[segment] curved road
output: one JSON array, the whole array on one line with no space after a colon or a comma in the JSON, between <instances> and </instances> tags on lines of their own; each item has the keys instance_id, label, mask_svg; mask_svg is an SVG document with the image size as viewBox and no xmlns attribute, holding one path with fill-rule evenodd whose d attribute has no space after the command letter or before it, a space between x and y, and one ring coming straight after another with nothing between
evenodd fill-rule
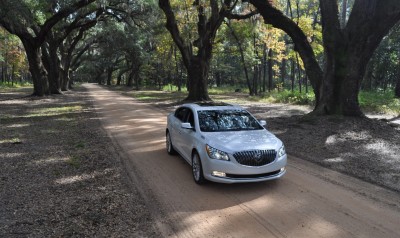
<instances>
[{"instance_id":1,"label":"curved road","mask_svg":"<svg viewBox=\"0 0 400 238\"><path fill-rule=\"evenodd\" d=\"M144 103L140 103L131 98L126 97L93 84L85 84L87 89L102 120L102 124L114 143L122 152L123 161L132 179L141 184L142 192L156 217L158 227L165 237L381 237L400 237L400 198L398 194L290 156L287 173L281 180L252 184L242 184L232 185L208 183L204 186L198 186L193 182L189 165L179 156L169 156L165 149L165 139L166 113Z\"/></svg>"}]
</instances>

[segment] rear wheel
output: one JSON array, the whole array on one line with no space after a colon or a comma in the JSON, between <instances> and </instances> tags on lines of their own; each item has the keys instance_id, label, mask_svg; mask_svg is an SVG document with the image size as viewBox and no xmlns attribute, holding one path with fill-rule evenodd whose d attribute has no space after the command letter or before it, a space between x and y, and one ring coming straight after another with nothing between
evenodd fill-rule
<instances>
[{"instance_id":1,"label":"rear wheel","mask_svg":"<svg viewBox=\"0 0 400 238\"><path fill-rule=\"evenodd\" d=\"M194 181L198 184L204 184L206 181L206 179L204 178L202 166L200 158L197 152L194 152L192 156L192 170Z\"/></svg>"},{"instance_id":2,"label":"rear wheel","mask_svg":"<svg viewBox=\"0 0 400 238\"><path fill-rule=\"evenodd\" d=\"M172 141L170 135L170 134L167 130L166 137L166 147L168 154L172 155L176 154L176 152L174 148L173 147Z\"/></svg>"}]
</instances>

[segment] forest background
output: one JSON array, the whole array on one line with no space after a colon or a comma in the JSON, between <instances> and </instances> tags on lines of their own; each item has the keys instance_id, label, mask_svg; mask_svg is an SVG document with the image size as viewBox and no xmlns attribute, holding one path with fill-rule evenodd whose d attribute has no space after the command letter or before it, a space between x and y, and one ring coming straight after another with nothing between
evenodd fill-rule
<instances>
[{"instance_id":1,"label":"forest background","mask_svg":"<svg viewBox=\"0 0 400 238\"><path fill-rule=\"evenodd\" d=\"M364 108L396 114L400 111L399 99L400 93L400 44L399 3L395 1L365 1L343 0L338 1L298 0L252 1L226 1L222 3L215 1L149 1L145 0L63 1L20 1L2 0L0 15L0 80L2 87L33 84L35 95L59 94L71 88L73 83L90 81L108 85L123 85L136 90L151 89L188 92L188 99L197 100L208 99L208 89L212 88L227 92L241 91L257 100L314 105L316 111L321 111L328 114L361 115L354 106L346 109L346 101L355 101ZM287 20L302 31L320 71L316 78L302 53L303 49L289 29L278 24ZM360 51L353 53L348 49L363 48L383 26L369 22L363 18L365 14L372 21L383 18L392 19L381 31L376 48L367 45L373 53L369 56ZM356 27L368 33L365 41L352 42L351 28L357 36ZM362 75L353 87L353 79L347 78L352 69ZM173 15L179 39L171 29L169 9ZM357 66L352 58L365 59L365 70ZM335 35L331 25L341 29L340 36L332 40L328 36ZM331 76L336 79L331 82L328 75L332 68L339 69ZM330 41L347 43L341 45L337 43L329 45ZM353 14L360 19L355 25ZM391 10L386 12L383 5L389 6ZM333 99L325 98L330 94L334 94ZM317 108L318 104L324 104L321 110ZM205 29L214 31L207 35ZM325 87L331 90L324 93ZM331 51L342 53L334 55ZM204 55L202 51L211 51ZM373 29L370 33L365 29ZM347 68L340 69L344 64Z\"/></svg>"}]
</instances>

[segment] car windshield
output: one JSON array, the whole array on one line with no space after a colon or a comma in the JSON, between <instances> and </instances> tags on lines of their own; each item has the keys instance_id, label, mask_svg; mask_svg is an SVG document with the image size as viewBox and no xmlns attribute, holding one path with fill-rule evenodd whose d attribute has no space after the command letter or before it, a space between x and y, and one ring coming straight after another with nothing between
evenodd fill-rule
<instances>
[{"instance_id":1,"label":"car windshield","mask_svg":"<svg viewBox=\"0 0 400 238\"><path fill-rule=\"evenodd\" d=\"M244 110L201 110L203 111L198 111L198 115L200 130L204 132L211 132L230 131L253 130L259 130L264 128L246 111Z\"/></svg>"}]
</instances>

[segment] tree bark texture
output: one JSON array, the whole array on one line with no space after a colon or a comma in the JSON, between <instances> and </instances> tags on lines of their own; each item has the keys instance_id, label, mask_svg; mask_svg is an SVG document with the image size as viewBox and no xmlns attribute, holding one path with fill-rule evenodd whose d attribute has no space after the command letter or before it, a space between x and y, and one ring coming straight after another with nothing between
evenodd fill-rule
<instances>
[{"instance_id":1,"label":"tree bark texture","mask_svg":"<svg viewBox=\"0 0 400 238\"><path fill-rule=\"evenodd\" d=\"M21 39L22 42L24 46L29 64L29 70L31 74L34 88L32 96L43 96L49 94L49 86L47 76L48 74L44 67L42 63L41 56L41 48L32 42L26 39Z\"/></svg>"},{"instance_id":2,"label":"tree bark texture","mask_svg":"<svg viewBox=\"0 0 400 238\"><path fill-rule=\"evenodd\" d=\"M359 106L358 97L362 80L365 74L368 63L371 58L373 53L379 45L384 36L388 34L389 30L400 20L400 2L395 0L363 0L365 1L356 0L345 29L340 29L340 23L337 17L338 9L336 1L320 0L325 54L325 62L323 82L322 87L323 93L320 98L321 104L314 110L319 113L338 114L353 116L364 116Z\"/></svg>"},{"instance_id":3,"label":"tree bark texture","mask_svg":"<svg viewBox=\"0 0 400 238\"><path fill-rule=\"evenodd\" d=\"M51 94L62 94L61 89L60 72L61 66L61 62L58 55L58 45L57 41L53 38L49 36L48 41L47 39L47 44L43 44L41 48L42 50L42 61L48 73L49 86L49 90Z\"/></svg>"},{"instance_id":4,"label":"tree bark texture","mask_svg":"<svg viewBox=\"0 0 400 238\"><path fill-rule=\"evenodd\" d=\"M21 14L14 14L14 11L18 11L25 10L26 12L30 12L29 7L22 2L1 0L0 5L0 24L9 32L18 36L23 43L29 63L29 69L32 76L34 87L33 95L39 96L43 96L50 93L49 87L48 74L43 65L41 57L41 47L49 33L55 25L63 19L79 9L96 1L94 0L83 0L77 1L66 7L59 9L55 14L51 16L41 25L33 20L36 17L29 15L22 15L21 19L14 17L17 16L21 16ZM54 82L51 82L51 86L53 90ZM34 32L32 35L32 28Z\"/></svg>"},{"instance_id":5,"label":"tree bark texture","mask_svg":"<svg viewBox=\"0 0 400 238\"><path fill-rule=\"evenodd\" d=\"M268 90L270 93L273 88L273 61L272 56L273 58L273 53L272 49L269 49L268 52Z\"/></svg>"},{"instance_id":6,"label":"tree bark texture","mask_svg":"<svg viewBox=\"0 0 400 238\"><path fill-rule=\"evenodd\" d=\"M159 0L159 6L163 11L167 19L166 26L174 41L181 53L183 62L188 73L188 89L189 93L185 101L206 101L211 100L208 94L208 79L209 67L212 55L212 50L215 37L218 29L221 25L224 19L232 9L231 6L231 0L225 0L221 3L221 7L218 6L218 0L210 0L210 9L205 9L204 5L198 1L193 2L196 5L198 17L197 28L198 38L193 42L186 42L182 37L177 24L176 19L169 0ZM192 45L198 48L196 55L193 52ZM205 14L207 10L210 14Z\"/></svg>"},{"instance_id":7,"label":"tree bark texture","mask_svg":"<svg viewBox=\"0 0 400 238\"><path fill-rule=\"evenodd\" d=\"M249 90L249 94L252 96L255 94L254 89L250 81L249 75L247 67L245 60L243 46L242 48L242 43L236 34L229 21L227 21L226 24L230 30L231 33L237 43L239 50L241 62L243 66L243 68L245 75L247 85Z\"/></svg>"},{"instance_id":8,"label":"tree bark texture","mask_svg":"<svg viewBox=\"0 0 400 238\"><path fill-rule=\"evenodd\" d=\"M395 89L395 97L400 98L400 77L398 74L397 77L397 81Z\"/></svg>"},{"instance_id":9,"label":"tree bark texture","mask_svg":"<svg viewBox=\"0 0 400 238\"><path fill-rule=\"evenodd\" d=\"M358 100L358 96L362 79L365 73L367 65L373 53L383 38L400 19L400 0L355 0L351 14L345 28L341 29L337 1L327 0L320 0L325 55L324 70L320 69L310 44L301 29L290 19L274 7L272 1L254 0L249 0L258 10L264 18L265 22L285 31L292 39L295 45L295 49L299 54L303 61L307 75L315 92L316 104L313 114L337 114L351 116L363 116Z\"/></svg>"}]
</instances>

